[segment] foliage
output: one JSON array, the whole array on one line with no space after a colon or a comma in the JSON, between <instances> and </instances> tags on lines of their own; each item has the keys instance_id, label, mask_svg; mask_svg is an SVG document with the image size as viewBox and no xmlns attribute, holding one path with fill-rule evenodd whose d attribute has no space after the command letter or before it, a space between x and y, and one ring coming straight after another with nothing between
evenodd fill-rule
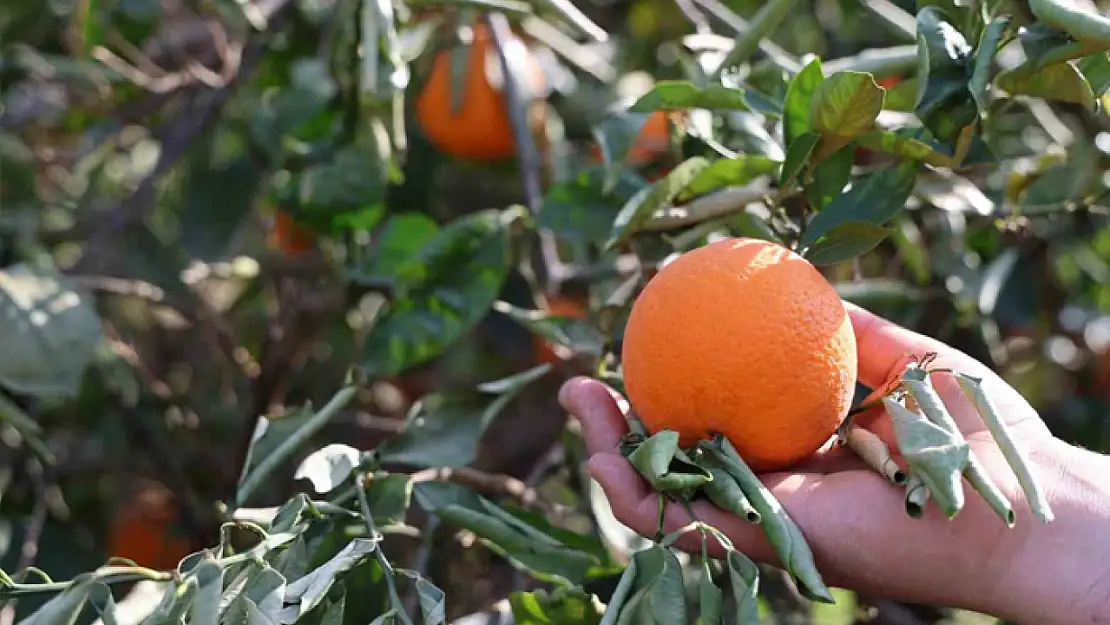
<instances>
[{"instance_id":1,"label":"foliage","mask_svg":"<svg viewBox=\"0 0 1110 625\"><path fill-rule=\"evenodd\" d=\"M1110 30L1105 19L1062 0L931 2L636 0L606 6L522 0L189 2L125 0L49 3L15 0L0 8L0 317L0 478L0 595L5 623L461 623L504 600L516 623L754 623L771 612L829 623L855 623L854 609L893 603L825 587L800 531L725 445L683 450L666 434L630 441L624 453L656 490L675 500L703 496L767 530L805 598L704 523L644 539L620 526L587 477L582 439L555 402L556 388L573 374L598 376L619 389L621 327L637 292L668 257L726 235L778 240L819 265L842 296L968 352L998 370L1035 405L1055 434L1093 449L1110 450L1110 226L1106 205ZM438 50L462 50L473 19L488 24L517 155L512 162L473 162L438 153L423 136L410 107ZM136 483L154 479L174 491L176 511L152 516L150 535L188 546L175 570L157 570L104 553L112 512L136 507ZM542 137L531 133L529 91L520 85L523 54L539 58L550 83ZM672 144L645 162L631 162L633 138L654 111L666 111ZM279 213L304 232L305 249L276 244L272 224ZM920 426L906 440L948 440L942 426ZM944 463L966 470L967 448L953 442ZM926 471L950 512L959 507L932 468ZM701 536L702 554L672 548L686 534ZM937 623L951 610L901 606ZM724 558L709 557L709 541L722 543Z\"/></svg>"}]
</instances>

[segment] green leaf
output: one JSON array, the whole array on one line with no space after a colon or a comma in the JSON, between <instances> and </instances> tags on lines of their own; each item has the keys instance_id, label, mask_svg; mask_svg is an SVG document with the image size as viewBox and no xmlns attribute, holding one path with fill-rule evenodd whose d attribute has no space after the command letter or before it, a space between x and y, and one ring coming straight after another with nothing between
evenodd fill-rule
<instances>
[{"instance_id":1,"label":"green leaf","mask_svg":"<svg viewBox=\"0 0 1110 625\"><path fill-rule=\"evenodd\" d=\"M699 610L697 625L722 625L722 611L723 593L714 582L708 561L704 560L701 567L701 577L698 584Z\"/></svg>"},{"instance_id":2,"label":"green leaf","mask_svg":"<svg viewBox=\"0 0 1110 625\"><path fill-rule=\"evenodd\" d=\"M479 537L486 546L506 559L517 568L524 570L539 579L579 585L585 580L587 572L596 560L588 554L559 544L553 539L537 541L532 533L525 534L499 517L455 504L450 504L436 510L436 514L445 521L469 530Z\"/></svg>"},{"instance_id":3,"label":"green leaf","mask_svg":"<svg viewBox=\"0 0 1110 625\"><path fill-rule=\"evenodd\" d=\"M759 570L755 563L739 551L729 549L727 557L727 563L737 617L737 622L742 625L757 625L760 621L758 608Z\"/></svg>"},{"instance_id":4,"label":"green leaf","mask_svg":"<svg viewBox=\"0 0 1110 625\"><path fill-rule=\"evenodd\" d=\"M656 491L663 492L685 491L698 488L711 480L712 476L708 471L692 462L679 448L679 433L672 430L662 430L641 443L628 457L629 462L646 478Z\"/></svg>"},{"instance_id":5,"label":"green leaf","mask_svg":"<svg viewBox=\"0 0 1110 625\"><path fill-rule=\"evenodd\" d=\"M563 316L550 315L543 311L523 309L499 300L494 304L494 309L524 326L533 333L543 338L550 343L567 347L575 353L601 356L608 341L598 328L586 320Z\"/></svg>"},{"instance_id":6,"label":"green leaf","mask_svg":"<svg viewBox=\"0 0 1110 625\"><path fill-rule=\"evenodd\" d=\"M1069 63L1059 63L1036 69L1024 65L1014 69L1002 72L996 78L996 86L1014 95L1028 95L1053 100L1078 104L1094 112L1097 106L1094 92L1091 85L1077 67Z\"/></svg>"},{"instance_id":7,"label":"green leaf","mask_svg":"<svg viewBox=\"0 0 1110 625\"><path fill-rule=\"evenodd\" d=\"M189 621L190 625L220 625L220 602L223 591L223 581L224 569L214 561L203 561L189 575L195 579L198 587L196 596L191 609Z\"/></svg>"},{"instance_id":8,"label":"green leaf","mask_svg":"<svg viewBox=\"0 0 1110 625\"><path fill-rule=\"evenodd\" d=\"M581 588L570 588L560 587L551 592L541 589L528 592L515 592L510 594L509 599L515 625L597 625L601 622L602 614L594 597Z\"/></svg>"},{"instance_id":9,"label":"green leaf","mask_svg":"<svg viewBox=\"0 0 1110 625\"><path fill-rule=\"evenodd\" d=\"M971 48L959 30L949 21L944 11L936 6L926 6L917 13L918 69L918 91L914 112L926 127L939 139L946 142L954 141L965 127L975 122L978 116L978 108L968 88L972 70Z\"/></svg>"},{"instance_id":10,"label":"green leaf","mask_svg":"<svg viewBox=\"0 0 1110 625\"><path fill-rule=\"evenodd\" d=\"M1110 90L1110 55L1104 50L1082 58L1077 65L1098 98Z\"/></svg>"},{"instance_id":11,"label":"green leaf","mask_svg":"<svg viewBox=\"0 0 1110 625\"><path fill-rule=\"evenodd\" d=\"M119 614L118 607L113 598L111 590L106 584L99 582L91 583L89 590L88 603L93 606L100 618L102 625L120 625Z\"/></svg>"},{"instance_id":12,"label":"green leaf","mask_svg":"<svg viewBox=\"0 0 1110 625\"><path fill-rule=\"evenodd\" d=\"M847 222L860 221L883 225L901 211L913 190L917 171L917 163L905 162L897 166L872 174L861 180L855 181L852 188L832 201L826 208L815 216L806 228L800 244L807 248L832 231L835 227Z\"/></svg>"},{"instance_id":13,"label":"green leaf","mask_svg":"<svg viewBox=\"0 0 1110 625\"><path fill-rule=\"evenodd\" d=\"M541 365L516 376L486 384L485 392L456 390L433 393L425 396L415 405L406 420L404 430L377 447L381 460L422 467L458 467L467 465L474 460L478 444L484 432L506 405L516 397L526 384L539 378L549 369L549 365Z\"/></svg>"},{"instance_id":14,"label":"green leaf","mask_svg":"<svg viewBox=\"0 0 1110 625\"><path fill-rule=\"evenodd\" d=\"M682 203L699 196L706 195L725 187L746 185L760 176L770 175L779 169L780 163L766 156L756 155L740 154L734 157L718 159L698 174L694 178L676 197L677 202Z\"/></svg>"},{"instance_id":15,"label":"green leaf","mask_svg":"<svg viewBox=\"0 0 1110 625\"><path fill-rule=\"evenodd\" d=\"M877 85L872 75L864 72L848 71L840 71L830 76L820 83L813 92L810 108L810 122L814 131L826 137L834 137L836 144L841 145L851 139L871 130L878 115L882 110L885 91Z\"/></svg>"},{"instance_id":16,"label":"green leaf","mask_svg":"<svg viewBox=\"0 0 1110 625\"><path fill-rule=\"evenodd\" d=\"M634 113L648 113L660 110L684 110L694 108L717 110L728 110L751 111L744 90L715 85L702 89L687 81L663 80L657 82L650 91L639 98L628 110Z\"/></svg>"},{"instance_id":17,"label":"green leaf","mask_svg":"<svg viewBox=\"0 0 1110 625\"><path fill-rule=\"evenodd\" d=\"M615 625L623 614L625 607L628 603L637 583L637 569L635 556L633 557L621 575L615 588L606 606L600 625Z\"/></svg>"},{"instance_id":18,"label":"green leaf","mask_svg":"<svg viewBox=\"0 0 1110 625\"><path fill-rule=\"evenodd\" d=\"M1061 30L1080 42L1087 42L1110 48L1110 19L1100 14L1093 3L1076 2L1072 0L1029 0L1028 5L1034 16L1047 25Z\"/></svg>"},{"instance_id":19,"label":"green leaf","mask_svg":"<svg viewBox=\"0 0 1110 625\"><path fill-rule=\"evenodd\" d=\"M841 194L851 178L851 174L854 157L854 145L849 143L825 158L813 168L812 180L806 182L804 186L805 194L811 208L816 212L821 210L835 198Z\"/></svg>"},{"instance_id":20,"label":"green leaf","mask_svg":"<svg viewBox=\"0 0 1110 625\"><path fill-rule=\"evenodd\" d=\"M368 376L377 377L393 375L431 360L452 344L486 315L501 289L510 266L509 225L517 215L517 211L488 210L466 215L451 223L399 269L396 283L406 286L404 294L392 303L371 328L363 344L363 368Z\"/></svg>"},{"instance_id":21,"label":"green leaf","mask_svg":"<svg viewBox=\"0 0 1110 625\"><path fill-rule=\"evenodd\" d=\"M780 186L784 188L790 186L809 161L815 147L820 139L820 135L812 132L807 132L798 136L789 148L784 161L780 175Z\"/></svg>"},{"instance_id":22,"label":"green leaf","mask_svg":"<svg viewBox=\"0 0 1110 625\"><path fill-rule=\"evenodd\" d=\"M871 250L883 240L894 233L894 229L864 221L854 221L839 224L806 251L805 256L809 261L817 265L830 264L854 258Z\"/></svg>"},{"instance_id":23,"label":"green leaf","mask_svg":"<svg viewBox=\"0 0 1110 625\"><path fill-rule=\"evenodd\" d=\"M994 18L983 31L978 48L975 54L973 67L968 86L969 90L981 113L985 113L989 103L990 73L999 44L1011 20L1010 15L1002 15Z\"/></svg>"},{"instance_id":24,"label":"green leaf","mask_svg":"<svg viewBox=\"0 0 1110 625\"><path fill-rule=\"evenodd\" d=\"M937 501L948 518L954 517L963 507L965 500L962 481L962 475L969 461L970 446L958 433L953 433L908 409L901 403L889 397L882 400L892 420L897 444L911 471L924 482L932 498Z\"/></svg>"},{"instance_id":25,"label":"green leaf","mask_svg":"<svg viewBox=\"0 0 1110 625\"><path fill-rule=\"evenodd\" d=\"M610 113L599 123L591 129L594 140L602 157L604 176L601 181L600 191L604 194L610 193L621 180L628 154L652 114L635 112L627 110L619 110ZM550 207L546 205L542 214L550 211Z\"/></svg>"},{"instance_id":26,"label":"green leaf","mask_svg":"<svg viewBox=\"0 0 1110 625\"><path fill-rule=\"evenodd\" d=\"M688 159L674 168L668 175L651 186L643 189L635 195L624 205L614 221L605 248L610 249L623 242L649 220L655 211L672 203L675 199L699 174L710 166L709 160L699 156Z\"/></svg>"},{"instance_id":27,"label":"green leaf","mask_svg":"<svg viewBox=\"0 0 1110 625\"><path fill-rule=\"evenodd\" d=\"M85 371L94 354L101 337L100 320L91 297L72 280L56 272L23 263L0 269L0 316L4 321L0 326L0 345L4 346L0 360L0 383L9 390L34 396L56 398L71 397L79 392Z\"/></svg>"},{"instance_id":28,"label":"green leaf","mask_svg":"<svg viewBox=\"0 0 1110 625\"><path fill-rule=\"evenodd\" d=\"M905 158L924 162L937 167L951 167L953 163L951 156L943 151L944 147L925 140L925 132L923 128L903 128L890 131L877 131L863 135L856 140L859 146L874 150L886 152Z\"/></svg>"},{"instance_id":29,"label":"green leaf","mask_svg":"<svg viewBox=\"0 0 1110 625\"><path fill-rule=\"evenodd\" d=\"M372 512L375 524L382 526L397 524L404 521L410 504L413 491L413 485L409 476L401 474L392 474L382 477L376 477L367 486L367 498L369 507Z\"/></svg>"},{"instance_id":30,"label":"green leaf","mask_svg":"<svg viewBox=\"0 0 1110 625\"><path fill-rule=\"evenodd\" d=\"M812 100L816 89L825 80L820 59L815 57L792 79L786 93L783 118L783 129L785 145L789 151L797 139L806 133L813 131L810 114Z\"/></svg>"},{"instance_id":31,"label":"green leaf","mask_svg":"<svg viewBox=\"0 0 1110 625\"><path fill-rule=\"evenodd\" d=\"M602 245L608 237L610 228L621 207L640 190L647 186L646 182L635 173L623 170L615 185L609 190L605 189L606 177L605 170L599 167L589 167L568 180L548 187L544 200L544 209L535 217L537 228L549 230L558 237L572 244L585 244Z\"/></svg>"},{"instance_id":32,"label":"green leaf","mask_svg":"<svg viewBox=\"0 0 1110 625\"><path fill-rule=\"evenodd\" d=\"M636 563L636 591L629 599L618 620L618 625L667 625L686 622L686 612L685 591L681 566L672 550L656 544L635 554L633 558Z\"/></svg>"},{"instance_id":33,"label":"green leaf","mask_svg":"<svg viewBox=\"0 0 1110 625\"><path fill-rule=\"evenodd\" d=\"M303 577L288 584L285 591L284 603L295 605L283 611L291 614L294 621L312 610L326 597L328 592L340 579L343 574L353 569L367 558L378 548L378 541L374 539L354 538L338 553L326 562Z\"/></svg>"},{"instance_id":34,"label":"green leaf","mask_svg":"<svg viewBox=\"0 0 1110 625\"><path fill-rule=\"evenodd\" d=\"M75 580L70 586L43 604L30 615L21 620L18 625L74 625L82 611L85 603L93 588L93 584L90 574L86 574Z\"/></svg>"},{"instance_id":35,"label":"green leaf","mask_svg":"<svg viewBox=\"0 0 1110 625\"><path fill-rule=\"evenodd\" d=\"M417 572L404 569L395 569L396 572L414 581L418 595L424 625L444 625L446 621L446 597L444 592Z\"/></svg>"},{"instance_id":36,"label":"green leaf","mask_svg":"<svg viewBox=\"0 0 1110 625\"><path fill-rule=\"evenodd\" d=\"M389 216L375 236L373 246L363 255L358 266L348 271L348 276L356 283L370 284L391 283L398 278L405 264L418 254L421 249L432 242L439 231L439 226L433 219L422 213L416 212L406 212ZM396 285L403 290L406 285Z\"/></svg>"}]
</instances>

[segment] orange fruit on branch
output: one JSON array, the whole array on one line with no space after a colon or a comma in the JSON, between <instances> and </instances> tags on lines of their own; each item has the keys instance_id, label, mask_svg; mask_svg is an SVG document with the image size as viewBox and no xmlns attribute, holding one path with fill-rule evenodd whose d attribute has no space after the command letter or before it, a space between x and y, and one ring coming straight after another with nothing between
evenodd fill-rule
<instances>
[{"instance_id":1,"label":"orange fruit on branch","mask_svg":"<svg viewBox=\"0 0 1110 625\"><path fill-rule=\"evenodd\" d=\"M491 77L500 76L501 68L491 33L485 24L473 26L474 38L467 52L464 78L459 82L460 93L455 92L451 51L442 51L435 57L426 83L415 102L415 113L421 129L430 142L443 152L458 157L479 161L503 160L512 157L517 153L510 115L503 91L503 79L496 82ZM518 84L524 97L530 100L528 123L532 133L540 134L545 123L546 105L541 94L547 89L543 68L521 40L513 39L505 54L520 55L526 68L526 80Z\"/></svg>"},{"instance_id":2,"label":"orange fruit on branch","mask_svg":"<svg viewBox=\"0 0 1110 625\"><path fill-rule=\"evenodd\" d=\"M736 238L719 241L683 254L653 276L634 303L623 335L622 361L625 389L633 409L651 434L667 428L679 432L681 445L688 446L717 432L726 436L754 471L782 470L811 456L833 435L850 408L857 378L856 342L851 323L840 297L821 273L803 257L777 244L756 239Z\"/></svg>"}]
</instances>

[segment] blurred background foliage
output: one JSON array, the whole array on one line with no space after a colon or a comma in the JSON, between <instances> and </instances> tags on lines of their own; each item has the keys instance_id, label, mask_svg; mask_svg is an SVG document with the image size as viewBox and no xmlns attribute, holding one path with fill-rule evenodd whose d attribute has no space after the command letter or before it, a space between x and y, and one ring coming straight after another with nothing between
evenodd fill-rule
<instances>
[{"instance_id":1,"label":"blurred background foliage","mask_svg":"<svg viewBox=\"0 0 1110 625\"><path fill-rule=\"evenodd\" d=\"M565 528L604 540L617 564L639 543L615 523L583 470L581 440L555 401L559 384L573 374L595 374L599 359L619 346L619 314L654 262L722 232L754 236L776 219L784 232L799 207L787 201L773 215L757 193L747 208L610 250L603 246L624 202L691 154L761 154L776 166L785 156L778 130L754 100L716 117L717 143L672 130L704 122L659 113L611 114L647 92L654 81L704 75L699 63L722 56L763 3L753 0L584 0L373 3L335 0L7 0L0 9L0 319L0 567L9 572L36 565L55 579L69 579L118 555L155 569L172 569L186 555L219 543L225 505L277 506L307 488L319 469L295 473L308 453L332 441L380 453L388 470L536 506ZM1037 90L993 102L981 134L997 162L964 170L923 170L891 235L858 257L822 267L845 297L993 365L1027 397L1058 436L1091 449L1110 451L1110 239L1106 203L1110 126L1101 98L1110 80L1104 51L1079 64L1092 96L1041 98ZM807 54L872 73L886 91L886 119L913 118L915 80L914 1L809 0L798 3L762 43L744 78L775 106ZM472 625L511 594L546 586L432 514L437 489L417 489L405 528L389 534L385 550L446 592L448 621ZM840 593L837 607L811 606L770 570L763 586L765 617L781 623L932 623L978 616ZM242 502L242 477L260 417L277 431L331 400L355 364L370 382ZM855 144L851 151L856 174L888 166L890 155ZM510 69L521 113L515 122L502 104L505 66ZM42 602L33 596L0 609L0 621L10 624ZM617 581L611 570L586 584L603 599ZM377 615L370 600L344 622L369 622ZM957 16L980 2L939 2ZM1060 43L1052 32L1036 31L1045 50ZM1015 67L1013 49L1001 49L998 64ZM475 48L506 51L486 57L468 56Z\"/></svg>"}]
</instances>

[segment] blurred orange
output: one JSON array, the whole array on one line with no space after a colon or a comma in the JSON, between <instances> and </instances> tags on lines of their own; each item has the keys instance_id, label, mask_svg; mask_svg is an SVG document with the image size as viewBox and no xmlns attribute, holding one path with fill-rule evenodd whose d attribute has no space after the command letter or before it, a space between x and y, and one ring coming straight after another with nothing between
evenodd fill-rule
<instances>
[{"instance_id":1,"label":"blurred orange","mask_svg":"<svg viewBox=\"0 0 1110 625\"><path fill-rule=\"evenodd\" d=\"M316 235L306 228L298 224L288 212L277 208L273 217L273 222L268 234L267 242L270 247L291 256L302 254L312 249L316 243Z\"/></svg>"},{"instance_id":2,"label":"blurred orange","mask_svg":"<svg viewBox=\"0 0 1110 625\"><path fill-rule=\"evenodd\" d=\"M588 314L587 306L585 302L573 296L565 294L552 295L546 298L547 309L550 315L580 319L585 319ZM558 364L561 359L555 354L553 346L545 339L537 334L532 334L533 351L537 364Z\"/></svg>"},{"instance_id":3,"label":"blurred orange","mask_svg":"<svg viewBox=\"0 0 1110 625\"><path fill-rule=\"evenodd\" d=\"M162 484L144 479L141 484L124 502L111 520L108 539L108 556L129 559L142 566L158 570L168 570L176 568L181 559L193 552L191 541L179 533L176 527L180 521L180 510L171 492Z\"/></svg>"}]
</instances>

